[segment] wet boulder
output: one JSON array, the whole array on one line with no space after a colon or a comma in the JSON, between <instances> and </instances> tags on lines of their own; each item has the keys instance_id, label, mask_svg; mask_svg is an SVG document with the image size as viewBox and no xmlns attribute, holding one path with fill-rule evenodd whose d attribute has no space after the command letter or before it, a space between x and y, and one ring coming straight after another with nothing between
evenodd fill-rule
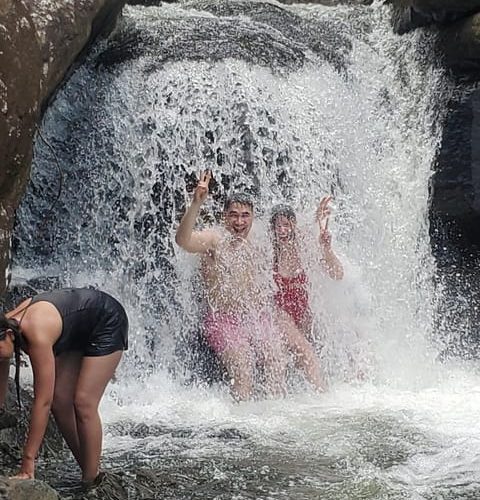
<instances>
[{"instance_id":1,"label":"wet boulder","mask_svg":"<svg viewBox=\"0 0 480 500\"><path fill-rule=\"evenodd\" d=\"M480 0L386 0L386 3L393 4L393 17L392 17L394 29L397 33L402 34L419 27L435 24L439 24L444 25L453 23L459 19L467 17L475 13L480 11Z\"/></svg>"},{"instance_id":2,"label":"wet boulder","mask_svg":"<svg viewBox=\"0 0 480 500\"><path fill-rule=\"evenodd\" d=\"M330 20L312 20L306 19L285 8L266 2L253 2L249 0L241 0L234 2L226 0L191 0L183 4L187 7L209 12L220 18L226 18L242 16L248 17L254 22L269 27L282 35L286 38L297 43L302 47L310 49L339 70L345 68L351 48L351 43L343 34L343 30L338 29Z\"/></svg>"},{"instance_id":3,"label":"wet boulder","mask_svg":"<svg viewBox=\"0 0 480 500\"><path fill-rule=\"evenodd\" d=\"M9 480L8 478L0 476L0 499L4 500L56 500L59 498L58 493L42 481L36 480L24 480L20 481L16 480Z\"/></svg>"},{"instance_id":4,"label":"wet boulder","mask_svg":"<svg viewBox=\"0 0 480 500\"><path fill-rule=\"evenodd\" d=\"M445 65L454 77L465 80L477 81L480 77L480 0L385 0L392 5L392 23L395 32L402 34L419 27L430 26L439 33L439 53Z\"/></svg>"},{"instance_id":5,"label":"wet boulder","mask_svg":"<svg viewBox=\"0 0 480 500\"><path fill-rule=\"evenodd\" d=\"M441 34L441 44L445 59L446 65L451 69L455 75L472 80L478 80L480 76L480 13L460 20L443 30Z\"/></svg>"},{"instance_id":6,"label":"wet boulder","mask_svg":"<svg viewBox=\"0 0 480 500\"><path fill-rule=\"evenodd\" d=\"M0 153L0 261L0 294L4 292L8 278L7 273L10 257L10 238L15 212L28 181L32 155L33 140L38 120L50 99L89 43L101 33L112 28L114 21L124 5L124 0L79 0L75 2L52 1L42 2L0 0L0 28L2 35L0 42Z\"/></svg>"},{"instance_id":7,"label":"wet boulder","mask_svg":"<svg viewBox=\"0 0 480 500\"><path fill-rule=\"evenodd\" d=\"M179 19L170 18L140 23L131 18L125 24L122 31L111 38L109 46L99 58L99 64L110 66L141 57L146 57L154 68L171 61L186 60L199 60L218 61L230 58L243 60L256 65L269 67L274 71L284 72L297 70L303 66L310 51L339 71L343 71L348 67L352 43L343 33L344 27L335 26L331 21L322 19L312 20L303 18L285 7L268 2L257 2L250 0L231 2L227 0L190 0L182 4L182 8L209 13L213 16L194 15Z\"/></svg>"},{"instance_id":8,"label":"wet boulder","mask_svg":"<svg viewBox=\"0 0 480 500\"><path fill-rule=\"evenodd\" d=\"M58 500L59 498L58 493L44 482L37 480L9 480L8 478L0 476L0 500Z\"/></svg>"},{"instance_id":9,"label":"wet boulder","mask_svg":"<svg viewBox=\"0 0 480 500\"><path fill-rule=\"evenodd\" d=\"M130 498L135 498L139 499L148 498L137 494L129 496L136 488L136 485L132 483L132 478L125 476L125 474L112 472L102 472L91 486L79 493L74 495L75 500L127 500Z\"/></svg>"}]
</instances>

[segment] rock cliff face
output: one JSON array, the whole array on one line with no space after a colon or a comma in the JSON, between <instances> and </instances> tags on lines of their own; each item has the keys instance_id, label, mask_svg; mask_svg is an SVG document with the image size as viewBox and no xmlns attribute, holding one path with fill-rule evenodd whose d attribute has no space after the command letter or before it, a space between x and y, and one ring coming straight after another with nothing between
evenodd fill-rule
<instances>
[{"instance_id":1,"label":"rock cliff face","mask_svg":"<svg viewBox=\"0 0 480 500\"><path fill-rule=\"evenodd\" d=\"M445 354L480 357L480 337L477 326L480 319L480 282L479 278L480 254L480 134L480 0L388 0L393 6L393 27L399 34L423 26L438 34L438 44L439 52L454 88L446 113L442 140L431 185L432 201L430 211L432 247L436 258L439 272L438 277L446 289L445 299L440 305L440 316L446 325L439 325L439 333L444 337Z\"/></svg>"},{"instance_id":2,"label":"rock cliff face","mask_svg":"<svg viewBox=\"0 0 480 500\"><path fill-rule=\"evenodd\" d=\"M479 77L480 65L480 53L478 49L480 45L480 0L387 0L385 2L393 5L392 17L393 27L397 33L402 34L419 27L430 26L440 27L441 46L447 66L453 69L457 75L461 73L471 78L473 70Z\"/></svg>"},{"instance_id":3,"label":"rock cliff face","mask_svg":"<svg viewBox=\"0 0 480 500\"><path fill-rule=\"evenodd\" d=\"M480 11L480 0L386 0L386 3L394 5L394 27L397 32L401 34L421 26L427 26L435 23L448 24Z\"/></svg>"},{"instance_id":4,"label":"rock cliff face","mask_svg":"<svg viewBox=\"0 0 480 500\"><path fill-rule=\"evenodd\" d=\"M388 0L393 6L394 29L400 33L414 29L420 26L431 26L439 36L439 54L455 86L446 117L442 142L432 186L432 201L433 239L438 241L437 248L444 248L448 241L464 252L473 246L474 251L480 244L480 163L478 145L480 134L480 112L478 83L480 76L480 0Z\"/></svg>"},{"instance_id":5,"label":"rock cliff face","mask_svg":"<svg viewBox=\"0 0 480 500\"><path fill-rule=\"evenodd\" d=\"M0 29L2 34L0 41L0 253L0 294L4 293L10 256L10 236L15 212L29 176L35 127L43 110L61 82L83 51L96 36L112 27L125 2L124 0L78 0L66 2L59 0L0 0Z\"/></svg>"}]
</instances>

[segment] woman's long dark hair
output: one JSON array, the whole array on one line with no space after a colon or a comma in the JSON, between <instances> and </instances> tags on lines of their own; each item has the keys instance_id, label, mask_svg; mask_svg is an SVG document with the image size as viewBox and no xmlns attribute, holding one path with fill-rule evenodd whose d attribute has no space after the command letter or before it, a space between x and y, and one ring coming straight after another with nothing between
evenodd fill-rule
<instances>
[{"instance_id":1,"label":"woman's long dark hair","mask_svg":"<svg viewBox=\"0 0 480 500\"><path fill-rule=\"evenodd\" d=\"M282 205L277 205L272 208L270 220L270 228L272 233L273 253L274 265L278 264L279 245L275 230L275 224L279 217L284 217L294 224L296 224L297 218L294 209L288 205L280 204Z\"/></svg>"},{"instance_id":2,"label":"woman's long dark hair","mask_svg":"<svg viewBox=\"0 0 480 500\"><path fill-rule=\"evenodd\" d=\"M17 399L19 407L21 407L20 390L20 376L21 354L21 347L23 344L22 334L19 323L15 318L7 318L4 314L0 314L0 340L4 340L8 330L12 331L14 338L15 371L15 380Z\"/></svg>"}]
</instances>

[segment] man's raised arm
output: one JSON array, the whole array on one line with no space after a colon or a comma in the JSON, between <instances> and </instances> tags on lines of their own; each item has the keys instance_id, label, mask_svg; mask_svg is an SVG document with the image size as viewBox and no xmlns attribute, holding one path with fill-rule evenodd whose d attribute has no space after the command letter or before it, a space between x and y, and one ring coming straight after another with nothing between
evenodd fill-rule
<instances>
[{"instance_id":1,"label":"man's raised arm","mask_svg":"<svg viewBox=\"0 0 480 500\"><path fill-rule=\"evenodd\" d=\"M184 215L176 231L175 240L178 245L188 252L193 253L204 253L212 249L215 245L218 237L214 231L206 230L198 232L193 230L202 205L208 195L208 188L211 177L210 171L206 171L201 174L199 183L195 189L193 200Z\"/></svg>"}]
</instances>

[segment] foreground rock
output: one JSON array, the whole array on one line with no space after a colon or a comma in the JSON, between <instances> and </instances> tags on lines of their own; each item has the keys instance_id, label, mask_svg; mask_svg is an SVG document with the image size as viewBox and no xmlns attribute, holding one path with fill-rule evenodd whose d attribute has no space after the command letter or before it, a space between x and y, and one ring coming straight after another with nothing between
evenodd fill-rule
<instances>
[{"instance_id":1,"label":"foreground rock","mask_svg":"<svg viewBox=\"0 0 480 500\"><path fill-rule=\"evenodd\" d=\"M126 0L77 0L73 2L58 0L43 2L24 0L0 0L0 28L2 35L0 42L0 241L0 294L4 293L6 282L4 276L10 260L10 236L15 212L28 180L32 156L33 139L36 125L46 104L81 53L101 32L111 29Z\"/></svg>"},{"instance_id":2,"label":"foreground rock","mask_svg":"<svg viewBox=\"0 0 480 500\"><path fill-rule=\"evenodd\" d=\"M57 492L50 487L44 482L36 480L9 480L8 478L0 476L0 500L58 500L59 498Z\"/></svg>"}]
</instances>

